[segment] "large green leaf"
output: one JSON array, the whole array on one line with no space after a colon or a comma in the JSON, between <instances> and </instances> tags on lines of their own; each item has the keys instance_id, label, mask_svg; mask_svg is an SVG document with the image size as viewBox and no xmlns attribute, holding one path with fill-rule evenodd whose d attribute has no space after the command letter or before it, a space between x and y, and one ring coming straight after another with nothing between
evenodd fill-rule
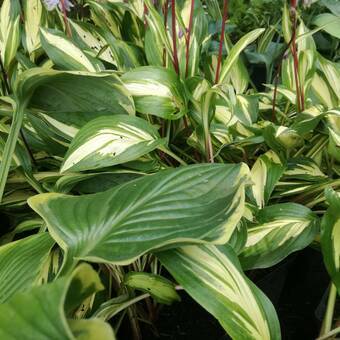
<instances>
[{"instance_id":1,"label":"large green leaf","mask_svg":"<svg viewBox=\"0 0 340 340\"><path fill-rule=\"evenodd\" d=\"M48 339L69 340L82 339L93 340L97 339L110 340L114 340L114 335L110 326L106 323L98 319L84 320L78 320L66 319L72 314L73 310L79 306L84 299L103 288L97 273L87 264L82 264L71 275L59 279L51 283L36 287L25 293L18 293L5 303L0 305L0 339L13 340L21 339L30 340L44 340Z\"/></svg>"},{"instance_id":2,"label":"large green leaf","mask_svg":"<svg viewBox=\"0 0 340 340\"><path fill-rule=\"evenodd\" d=\"M131 181L102 193L75 197L53 193L34 196L27 202L46 222L51 234L66 253L66 269L76 259L84 259L89 261L128 264L144 253L164 246L171 247L186 243L197 243L208 242L222 244L228 241L243 213L244 207L244 186L248 179L248 168L245 164L231 165L214 164L216 165L203 164L162 171L154 175Z\"/></svg>"},{"instance_id":3,"label":"large green leaf","mask_svg":"<svg viewBox=\"0 0 340 340\"><path fill-rule=\"evenodd\" d=\"M322 219L321 228L321 246L325 264L328 271L340 295L340 194L336 192L331 189L327 189L326 194L327 202L329 203L329 207L324 215Z\"/></svg>"},{"instance_id":4,"label":"large green leaf","mask_svg":"<svg viewBox=\"0 0 340 340\"><path fill-rule=\"evenodd\" d=\"M150 66L146 66L137 68L126 73L122 77L122 81L134 98L137 111L147 114L152 114L167 119L177 119L184 115L186 111L186 104L185 91L183 86L175 72L162 67Z\"/></svg>"},{"instance_id":5,"label":"large green leaf","mask_svg":"<svg viewBox=\"0 0 340 340\"><path fill-rule=\"evenodd\" d=\"M156 129L149 123L143 119L137 117L125 115L117 115L113 116L100 117L91 121L82 128L73 140L65 157L61 170L62 172L69 171L76 171L100 168L123 163L137 159L147 153L152 151L165 142L160 137Z\"/></svg>"},{"instance_id":6,"label":"large green leaf","mask_svg":"<svg viewBox=\"0 0 340 340\"><path fill-rule=\"evenodd\" d=\"M133 100L118 77L113 74L81 72L62 71L40 68L32 68L20 74L16 83L16 94L18 102L22 105L26 104L29 108L47 112L55 117L62 117L66 114L72 118L63 118L64 122L70 123L74 114L83 115L83 120L87 121L100 115L106 114L134 114L134 107Z\"/></svg>"},{"instance_id":7,"label":"large green leaf","mask_svg":"<svg viewBox=\"0 0 340 340\"><path fill-rule=\"evenodd\" d=\"M293 252L304 248L312 242L319 228L319 220L310 209L298 204L292 203L284 203L266 207L260 211L256 218L257 224L248 228L248 236L246 244L240 256L240 260L244 269L263 268L269 267L279 262Z\"/></svg>"},{"instance_id":8,"label":"large green leaf","mask_svg":"<svg viewBox=\"0 0 340 340\"><path fill-rule=\"evenodd\" d=\"M43 265L46 260L50 250L54 243L53 239L49 235L48 233L41 233L5 245L0 248L0 303L4 302L17 292L21 292L30 288L36 282Z\"/></svg>"},{"instance_id":9,"label":"large green leaf","mask_svg":"<svg viewBox=\"0 0 340 340\"><path fill-rule=\"evenodd\" d=\"M244 274L233 250L227 245L218 247L210 245L189 246L157 253L156 255L181 286L199 303L219 320L222 326L233 339L242 340L277 340L281 339L279 322L274 308L269 300Z\"/></svg>"}]
</instances>

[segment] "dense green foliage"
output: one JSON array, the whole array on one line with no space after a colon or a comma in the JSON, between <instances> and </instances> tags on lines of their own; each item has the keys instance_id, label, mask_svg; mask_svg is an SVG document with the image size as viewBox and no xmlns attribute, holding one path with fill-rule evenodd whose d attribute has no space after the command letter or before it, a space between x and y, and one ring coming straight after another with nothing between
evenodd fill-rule
<instances>
[{"instance_id":1,"label":"dense green foliage","mask_svg":"<svg viewBox=\"0 0 340 340\"><path fill-rule=\"evenodd\" d=\"M215 0L101 0L65 1L3 0L0 9L0 219L0 339L119 339L122 320L129 320L132 338L141 339L140 323L153 325L161 304L181 303L177 290L184 290L217 319L228 335L234 339L281 340L280 324L272 303L247 275L249 271L274 266L292 253L312 245L322 254L331 284L321 337L332 335L334 303L340 291L340 7L337 0L301 1L237 0L228 2Z\"/></svg>"}]
</instances>

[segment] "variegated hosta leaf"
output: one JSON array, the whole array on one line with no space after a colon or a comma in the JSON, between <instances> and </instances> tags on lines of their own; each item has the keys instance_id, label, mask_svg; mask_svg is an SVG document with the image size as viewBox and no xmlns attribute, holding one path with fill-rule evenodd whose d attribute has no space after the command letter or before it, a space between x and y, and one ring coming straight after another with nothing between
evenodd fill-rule
<instances>
[{"instance_id":1,"label":"variegated hosta leaf","mask_svg":"<svg viewBox=\"0 0 340 340\"><path fill-rule=\"evenodd\" d=\"M262 208L268 201L273 191L276 184L282 175L284 171L285 167L279 158L274 151L271 150L259 157L258 157L251 170L251 176L253 184L252 187L252 193L258 207Z\"/></svg>"},{"instance_id":2,"label":"variegated hosta leaf","mask_svg":"<svg viewBox=\"0 0 340 340\"><path fill-rule=\"evenodd\" d=\"M268 146L272 149L278 154L282 153L286 153L286 150L292 149L296 147L302 143L302 137L298 134L296 130L285 126L276 126L271 124L266 126L263 130L263 136Z\"/></svg>"},{"instance_id":3,"label":"variegated hosta leaf","mask_svg":"<svg viewBox=\"0 0 340 340\"><path fill-rule=\"evenodd\" d=\"M20 43L20 0L4 0L1 5L0 12L0 46L1 56L5 69L8 70L11 64L15 57L18 48Z\"/></svg>"},{"instance_id":4,"label":"variegated hosta leaf","mask_svg":"<svg viewBox=\"0 0 340 340\"><path fill-rule=\"evenodd\" d=\"M131 271L125 275L123 284L133 289L139 290L150 294L157 302L169 305L176 301L180 301L180 297L177 293L175 289L175 285L170 281L162 276L148 273L140 272L133 272Z\"/></svg>"},{"instance_id":5,"label":"variegated hosta leaf","mask_svg":"<svg viewBox=\"0 0 340 340\"><path fill-rule=\"evenodd\" d=\"M263 33L265 29L260 28L252 31L243 36L231 49L228 55L228 56L223 63L221 70L220 78L219 83L223 83L223 82L228 76L232 70L232 68L238 60L238 58L241 53L247 46L253 42Z\"/></svg>"},{"instance_id":6,"label":"variegated hosta leaf","mask_svg":"<svg viewBox=\"0 0 340 340\"><path fill-rule=\"evenodd\" d=\"M173 55L172 48L168 34L164 27L164 22L155 7L151 0L144 0L144 3L148 10L148 14L146 18L148 25L148 29L152 32L151 35L155 37L155 44L154 49L161 49L165 48L168 55L171 60Z\"/></svg>"},{"instance_id":7,"label":"variegated hosta leaf","mask_svg":"<svg viewBox=\"0 0 340 340\"><path fill-rule=\"evenodd\" d=\"M114 65L116 65L116 63L105 40L99 35L97 31L97 27L88 23L78 22L77 23L69 19L70 26L72 31L72 39L76 44L79 47L84 50L92 51L93 54L96 55L98 54L98 58Z\"/></svg>"},{"instance_id":8,"label":"variegated hosta leaf","mask_svg":"<svg viewBox=\"0 0 340 340\"><path fill-rule=\"evenodd\" d=\"M56 30L46 29L41 28L40 31L41 43L43 48L49 57L56 65L65 69L66 70L74 70L94 72L99 71L103 68L98 60L88 55L79 48L61 32Z\"/></svg>"},{"instance_id":9,"label":"variegated hosta leaf","mask_svg":"<svg viewBox=\"0 0 340 340\"><path fill-rule=\"evenodd\" d=\"M318 55L318 59L319 65L327 80L329 85L333 90L335 94L338 98L338 103L340 103L340 86L339 82L340 74L340 69L337 63L334 63L324 58L320 55ZM340 17L339 19L339 25L340 23Z\"/></svg>"},{"instance_id":10,"label":"variegated hosta leaf","mask_svg":"<svg viewBox=\"0 0 340 340\"><path fill-rule=\"evenodd\" d=\"M105 167L128 162L137 159L147 153L151 152L159 146L164 144L164 140L160 138L157 129L143 119L137 117L125 115L117 115L113 116L100 117L91 121L82 128L74 138L64 159L61 172L72 171L80 171Z\"/></svg>"},{"instance_id":11,"label":"variegated hosta leaf","mask_svg":"<svg viewBox=\"0 0 340 340\"><path fill-rule=\"evenodd\" d=\"M121 78L125 86L133 96L137 111L146 114L152 114L167 119L177 119L184 115L186 111L186 106L185 91L183 86L175 72L162 67L148 66L140 67L126 73Z\"/></svg>"},{"instance_id":12,"label":"variegated hosta leaf","mask_svg":"<svg viewBox=\"0 0 340 340\"><path fill-rule=\"evenodd\" d=\"M129 264L142 254L161 247L179 246L177 244L210 242L222 245L228 241L243 213L244 205L244 187L249 178L247 165L242 165L203 164L162 171L156 174L125 183L105 192L92 195L85 195L77 197L58 194L43 194L32 197L28 204L45 220L51 234L66 253L66 270L76 258L99 262L109 262L119 264Z\"/></svg>"},{"instance_id":13,"label":"variegated hosta leaf","mask_svg":"<svg viewBox=\"0 0 340 340\"><path fill-rule=\"evenodd\" d=\"M236 102L234 106L233 104L233 113L241 122L247 126L250 126L257 121L258 112L259 108L258 99L256 96L237 95L236 98Z\"/></svg>"},{"instance_id":14,"label":"variegated hosta leaf","mask_svg":"<svg viewBox=\"0 0 340 340\"><path fill-rule=\"evenodd\" d=\"M294 158L289 160L287 164L287 168L284 173L285 179L293 180L292 179L296 180L309 181L318 182L327 178L327 176L322 172L318 166L312 159L306 158Z\"/></svg>"},{"instance_id":15,"label":"variegated hosta leaf","mask_svg":"<svg viewBox=\"0 0 340 340\"><path fill-rule=\"evenodd\" d=\"M63 339L67 340L82 339L93 340L97 339L110 340L114 340L114 335L110 326L106 323L99 319L81 320L77 320L67 319L69 313L77 307L88 297L92 294L103 289L98 274L87 264L82 264L70 275L61 278L51 283L36 287L24 293L18 293L5 303L0 305L0 339L12 340L23 339L27 340L48 339ZM38 315L39 321L36 320Z\"/></svg>"},{"instance_id":16,"label":"variegated hosta leaf","mask_svg":"<svg viewBox=\"0 0 340 340\"><path fill-rule=\"evenodd\" d=\"M339 39L340 39L340 17L330 13L323 13L316 16L313 21L313 24L321 28L328 33L333 36Z\"/></svg>"},{"instance_id":17,"label":"variegated hosta leaf","mask_svg":"<svg viewBox=\"0 0 340 340\"><path fill-rule=\"evenodd\" d=\"M41 0L23 0L23 8L25 19L24 23L25 33L25 45L28 52L30 54L35 51L40 47L40 40L39 29L43 23L43 6Z\"/></svg>"},{"instance_id":18,"label":"variegated hosta leaf","mask_svg":"<svg viewBox=\"0 0 340 340\"><path fill-rule=\"evenodd\" d=\"M315 214L309 209L304 206L293 203L283 203L266 207L260 211L256 218L257 222L255 225L248 228L248 235L247 242L244 249L240 255L240 260L244 269L263 268L269 267L279 262L293 252L304 248L312 242L318 230L319 225L319 221Z\"/></svg>"},{"instance_id":19,"label":"variegated hosta leaf","mask_svg":"<svg viewBox=\"0 0 340 340\"><path fill-rule=\"evenodd\" d=\"M100 115L123 114L133 114L135 113L133 100L118 77L113 74L81 72L79 71L62 71L40 68L34 68L21 73L17 80L15 92L18 102L22 105L27 105L28 108L43 111L66 124L82 126L86 122ZM77 119L75 114L81 115L81 118Z\"/></svg>"},{"instance_id":20,"label":"variegated hosta leaf","mask_svg":"<svg viewBox=\"0 0 340 340\"><path fill-rule=\"evenodd\" d=\"M339 192L336 192L331 189L327 189L325 194L329 207L324 215L322 219L321 228L321 246L324 260L327 270L331 277L333 282L337 288L339 295L340 293L340 196Z\"/></svg>"},{"instance_id":21,"label":"variegated hosta leaf","mask_svg":"<svg viewBox=\"0 0 340 340\"><path fill-rule=\"evenodd\" d=\"M316 71L314 75L311 82L311 93L315 103L324 105L326 108L331 109L337 106L338 104L338 100L332 89L330 88L326 78L325 75L320 72Z\"/></svg>"},{"instance_id":22,"label":"variegated hosta leaf","mask_svg":"<svg viewBox=\"0 0 340 340\"><path fill-rule=\"evenodd\" d=\"M13 242L9 243L0 247L0 304L3 303L11 297L14 293L25 291L35 284L54 242L48 233L41 233Z\"/></svg>"},{"instance_id":23,"label":"variegated hosta leaf","mask_svg":"<svg viewBox=\"0 0 340 340\"><path fill-rule=\"evenodd\" d=\"M335 159L340 162L340 134L338 133L334 130L330 128L329 129L329 136L328 153Z\"/></svg>"},{"instance_id":24,"label":"variegated hosta leaf","mask_svg":"<svg viewBox=\"0 0 340 340\"><path fill-rule=\"evenodd\" d=\"M198 245L184 247L157 253L156 255L176 280L195 300L216 317L231 338L239 340L281 340L280 327L275 310L268 298L244 275L238 260L232 249L227 245L217 247L212 245Z\"/></svg>"}]
</instances>

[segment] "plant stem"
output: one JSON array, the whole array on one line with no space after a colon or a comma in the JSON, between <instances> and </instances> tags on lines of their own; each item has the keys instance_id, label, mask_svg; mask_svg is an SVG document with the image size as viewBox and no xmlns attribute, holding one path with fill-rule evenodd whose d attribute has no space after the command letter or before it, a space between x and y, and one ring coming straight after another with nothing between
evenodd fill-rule
<instances>
[{"instance_id":1,"label":"plant stem","mask_svg":"<svg viewBox=\"0 0 340 340\"><path fill-rule=\"evenodd\" d=\"M167 30L167 26L168 12L169 0L166 0L163 8L164 20L164 28L166 32ZM166 66L166 50L167 49L163 48L163 66Z\"/></svg>"},{"instance_id":2,"label":"plant stem","mask_svg":"<svg viewBox=\"0 0 340 340\"><path fill-rule=\"evenodd\" d=\"M191 33L192 29L193 17L195 2L195 0L191 0L191 4L189 20L189 24L187 33L186 38L186 59L185 74L186 78L188 75L188 69L189 59L190 43Z\"/></svg>"},{"instance_id":3,"label":"plant stem","mask_svg":"<svg viewBox=\"0 0 340 340\"><path fill-rule=\"evenodd\" d=\"M326 334L316 339L317 340L325 340L334 336L338 334L339 332L340 334L340 327L337 327Z\"/></svg>"},{"instance_id":4,"label":"plant stem","mask_svg":"<svg viewBox=\"0 0 340 340\"><path fill-rule=\"evenodd\" d=\"M147 21L146 16L148 13L148 9L145 3L144 4L144 14L143 12L144 16L144 26L146 29L147 25Z\"/></svg>"},{"instance_id":5,"label":"plant stem","mask_svg":"<svg viewBox=\"0 0 340 340\"><path fill-rule=\"evenodd\" d=\"M10 90L8 82L7 74L5 70L4 65L1 58L1 52L0 54L0 65L1 71L4 81L5 89L7 93L8 96L10 92Z\"/></svg>"},{"instance_id":6,"label":"plant stem","mask_svg":"<svg viewBox=\"0 0 340 340\"><path fill-rule=\"evenodd\" d=\"M322 336L330 332L331 331L333 316L336 298L337 294L337 290L336 286L332 283L331 284L330 290L328 298L327 307L322 326L320 334L320 336Z\"/></svg>"},{"instance_id":7,"label":"plant stem","mask_svg":"<svg viewBox=\"0 0 340 340\"><path fill-rule=\"evenodd\" d=\"M70 39L72 36L72 34L70 26L67 15L67 12L65 4L65 0L61 0L61 4L63 16L63 18L66 30L67 35Z\"/></svg>"},{"instance_id":8,"label":"plant stem","mask_svg":"<svg viewBox=\"0 0 340 340\"><path fill-rule=\"evenodd\" d=\"M222 24L221 31L221 35L219 45L219 51L217 63L215 79L215 83L217 84L219 80L220 71L221 65L222 56L223 44L225 33L225 23L227 19L228 7L228 1L226 0L224 0L223 11Z\"/></svg>"},{"instance_id":9,"label":"plant stem","mask_svg":"<svg viewBox=\"0 0 340 340\"><path fill-rule=\"evenodd\" d=\"M170 156L174 159L179 163L182 165L187 165L187 163L174 153L171 150L164 146L160 146L157 148L166 154Z\"/></svg>"},{"instance_id":10,"label":"plant stem","mask_svg":"<svg viewBox=\"0 0 340 340\"><path fill-rule=\"evenodd\" d=\"M18 139L21 127L23 120L24 113L22 107L17 107L14 112L11 126L10 130L3 152L2 160L0 168L0 202L1 202L5 187L7 178L16 144Z\"/></svg>"},{"instance_id":11,"label":"plant stem","mask_svg":"<svg viewBox=\"0 0 340 340\"><path fill-rule=\"evenodd\" d=\"M173 49L173 62L176 73L179 74L179 66L177 48L177 42L176 23L176 15L175 0L173 0L171 1L172 5L171 7L172 11L172 31Z\"/></svg>"},{"instance_id":12,"label":"plant stem","mask_svg":"<svg viewBox=\"0 0 340 340\"><path fill-rule=\"evenodd\" d=\"M293 26L292 41L291 50L293 58L294 68L294 75L296 87L297 101L297 106L298 112L300 112L304 110L304 102L303 104L304 99L304 95L302 94L302 90L300 86L299 75L299 66L297 50L296 41L297 18L296 15L297 5L297 1L295 0L291 0L292 26Z\"/></svg>"}]
</instances>

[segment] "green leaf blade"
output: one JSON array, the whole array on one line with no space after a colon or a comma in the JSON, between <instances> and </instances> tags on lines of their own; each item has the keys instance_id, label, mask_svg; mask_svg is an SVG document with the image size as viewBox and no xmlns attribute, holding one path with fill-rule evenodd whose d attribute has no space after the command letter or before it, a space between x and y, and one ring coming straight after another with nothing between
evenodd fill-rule
<instances>
[{"instance_id":1,"label":"green leaf blade","mask_svg":"<svg viewBox=\"0 0 340 340\"><path fill-rule=\"evenodd\" d=\"M47 222L50 233L65 251L68 263L64 266L71 266L75 258L98 262L112 262L118 264L129 264L141 255L152 250L166 246L173 247L179 244L210 242L220 244L227 242L243 214L244 204L244 187L248 180L248 168L243 164L233 165L203 164L195 166L188 166L166 171L129 182L102 193L77 197L54 194L43 194L32 197L27 203Z\"/></svg>"}]
</instances>

